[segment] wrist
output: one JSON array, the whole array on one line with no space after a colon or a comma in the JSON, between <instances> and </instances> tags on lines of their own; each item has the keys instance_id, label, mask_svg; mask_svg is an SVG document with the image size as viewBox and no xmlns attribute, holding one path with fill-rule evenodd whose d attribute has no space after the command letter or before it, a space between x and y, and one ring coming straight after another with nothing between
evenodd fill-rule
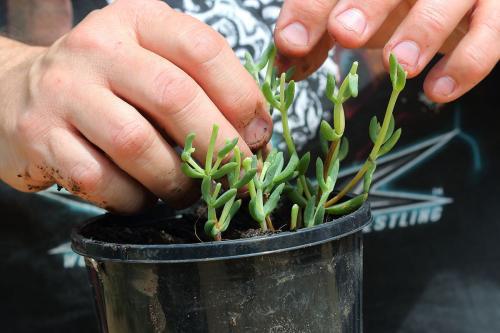
<instances>
[{"instance_id":1,"label":"wrist","mask_svg":"<svg viewBox=\"0 0 500 333\"><path fill-rule=\"evenodd\" d=\"M6 38L0 36L0 77L4 77L4 74L19 65L35 58L41 54L41 53L47 49L44 47L30 46L26 44L10 39ZM5 80L1 80L0 82L5 82Z\"/></svg>"},{"instance_id":2,"label":"wrist","mask_svg":"<svg viewBox=\"0 0 500 333\"><path fill-rule=\"evenodd\" d=\"M14 112L10 111L22 109L23 101L27 100L29 76L29 72L32 65L37 58L45 52L46 48L30 46L7 38L0 37L0 131L0 139L4 137L5 133L12 129Z\"/></svg>"}]
</instances>

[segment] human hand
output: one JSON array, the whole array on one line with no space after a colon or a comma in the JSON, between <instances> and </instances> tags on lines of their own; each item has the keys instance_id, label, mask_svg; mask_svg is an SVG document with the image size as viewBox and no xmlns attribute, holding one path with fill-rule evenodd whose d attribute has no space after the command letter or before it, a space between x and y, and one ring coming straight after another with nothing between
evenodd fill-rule
<instances>
[{"instance_id":1,"label":"human hand","mask_svg":"<svg viewBox=\"0 0 500 333\"><path fill-rule=\"evenodd\" d=\"M175 204L189 204L189 195L194 193L191 181L180 171L180 159L173 146L182 145L188 132L196 132L196 158L205 157L213 123L220 127L217 145L223 147L225 139L239 138L239 148L246 155L251 155L251 149L264 145L271 136L272 122L259 88L241 64L223 37L198 20L173 10L159 0L118 0L111 5L93 13L49 48L35 48L20 44L11 44L9 60L0 65L0 171L1 180L17 189L24 191L36 191L57 183L76 195L111 210L124 213L135 212L161 198Z\"/></svg>"},{"instance_id":2,"label":"human hand","mask_svg":"<svg viewBox=\"0 0 500 333\"><path fill-rule=\"evenodd\" d=\"M383 47L383 63L388 67L389 52L393 52L408 72L410 78L420 73L438 51L446 54L429 72L424 83L424 91L429 98L437 102L449 102L463 95L483 79L494 67L500 58L500 2L496 0L464 0L460 1L432 0L320 0L313 1L286 0L277 22L275 33L275 42L281 54L281 63L284 68L294 65L297 69L297 78L302 78L318 68L326 58L328 51L333 45L333 41L346 48L369 47Z\"/></svg>"}]
</instances>

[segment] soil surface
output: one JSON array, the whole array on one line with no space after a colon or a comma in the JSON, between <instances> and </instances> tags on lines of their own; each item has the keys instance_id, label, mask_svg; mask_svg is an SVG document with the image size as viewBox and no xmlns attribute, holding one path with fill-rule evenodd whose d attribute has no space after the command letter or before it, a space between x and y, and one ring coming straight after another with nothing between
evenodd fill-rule
<instances>
[{"instance_id":1,"label":"soil surface","mask_svg":"<svg viewBox=\"0 0 500 333\"><path fill-rule=\"evenodd\" d=\"M213 241L205 235L203 228L206 218L206 212L201 204L183 212L174 212L163 205L159 206L144 214L132 216L122 216L107 214L103 217L98 218L98 223L92 223L86 226L82 231L83 236L99 241L122 244L177 244L207 242ZM275 216L289 216L287 209L278 209L276 214L272 217L275 231L263 232L246 211L242 208L238 214L232 220L229 228L222 235L222 240L232 240L263 236L268 236L288 229L287 223Z\"/></svg>"}]
</instances>

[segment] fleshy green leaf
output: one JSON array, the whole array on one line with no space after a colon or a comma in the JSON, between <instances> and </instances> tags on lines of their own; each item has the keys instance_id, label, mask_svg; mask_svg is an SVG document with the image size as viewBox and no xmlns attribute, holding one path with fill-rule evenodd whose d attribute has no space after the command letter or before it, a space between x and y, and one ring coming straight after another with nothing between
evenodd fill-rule
<instances>
[{"instance_id":1,"label":"fleshy green leaf","mask_svg":"<svg viewBox=\"0 0 500 333\"><path fill-rule=\"evenodd\" d=\"M215 202L215 200L218 196L220 192L220 191L222 188L222 184L218 182L217 182L214 190L212 194L211 193L212 201L213 202Z\"/></svg>"},{"instance_id":2,"label":"fleshy green leaf","mask_svg":"<svg viewBox=\"0 0 500 333\"><path fill-rule=\"evenodd\" d=\"M268 102L273 108L280 109L280 103L277 101L269 83L265 82L262 87L262 91L264 96Z\"/></svg>"},{"instance_id":3,"label":"fleshy green leaf","mask_svg":"<svg viewBox=\"0 0 500 333\"><path fill-rule=\"evenodd\" d=\"M229 213L230 218L232 219L236 214L240 208L242 203L242 200L240 199L238 200L237 200L233 203Z\"/></svg>"},{"instance_id":4,"label":"fleshy green leaf","mask_svg":"<svg viewBox=\"0 0 500 333\"><path fill-rule=\"evenodd\" d=\"M294 100L295 94L295 83L292 79L288 84L285 90L285 110L288 110L289 108L292 104Z\"/></svg>"},{"instance_id":5,"label":"fleshy green leaf","mask_svg":"<svg viewBox=\"0 0 500 333\"><path fill-rule=\"evenodd\" d=\"M362 205L367 198L367 194L362 194L346 201L330 207L326 208L326 212L327 214L339 216L348 214L355 211L356 210Z\"/></svg>"},{"instance_id":6,"label":"fleshy green leaf","mask_svg":"<svg viewBox=\"0 0 500 333\"><path fill-rule=\"evenodd\" d=\"M327 141L336 141L340 139L341 135L338 135L334 129L329 125L327 121L323 120L322 120L320 124L320 132L321 138L322 138Z\"/></svg>"},{"instance_id":7,"label":"fleshy green leaf","mask_svg":"<svg viewBox=\"0 0 500 333\"><path fill-rule=\"evenodd\" d=\"M233 140L227 140L224 147L220 150L219 151L217 155L218 158L222 159L230 152L231 152L238 142L238 138L234 138Z\"/></svg>"},{"instance_id":8,"label":"fleshy green leaf","mask_svg":"<svg viewBox=\"0 0 500 333\"><path fill-rule=\"evenodd\" d=\"M291 215L290 230L292 231L296 230L297 226L297 221L299 209L299 205L295 204L294 204L291 209Z\"/></svg>"},{"instance_id":9,"label":"fleshy green leaf","mask_svg":"<svg viewBox=\"0 0 500 333\"><path fill-rule=\"evenodd\" d=\"M402 133L402 129L398 129L387 141L380 149L378 155L379 157L386 154L392 150L397 143L400 138Z\"/></svg>"},{"instance_id":10,"label":"fleshy green leaf","mask_svg":"<svg viewBox=\"0 0 500 333\"><path fill-rule=\"evenodd\" d=\"M387 128L386 136L384 142L384 143L387 142L392 135L394 131L395 127L395 121L394 116L391 116L391 121L390 119L388 130Z\"/></svg>"},{"instance_id":11,"label":"fleshy green leaf","mask_svg":"<svg viewBox=\"0 0 500 333\"><path fill-rule=\"evenodd\" d=\"M375 144L376 141L381 128L376 116L373 116L370 122L369 129L369 134L371 141Z\"/></svg>"},{"instance_id":12,"label":"fleshy green leaf","mask_svg":"<svg viewBox=\"0 0 500 333\"><path fill-rule=\"evenodd\" d=\"M278 152L275 157L271 162L267 172L264 179L263 186L263 187L267 189L269 187L273 185L273 181L277 174L279 174L282 170L284 163L283 152Z\"/></svg>"},{"instance_id":13,"label":"fleshy green leaf","mask_svg":"<svg viewBox=\"0 0 500 333\"><path fill-rule=\"evenodd\" d=\"M390 77L393 87L395 87L397 83L397 75L398 77L397 66L398 64L397 59L393 53L391 53L389 58L390 72Z\"/></svg>"},{"instance_id":14,"label":"fleshy green leaf","mask_svg":"<svg viewBox=\"0 0 500 333\"><path fill-rule=\"evenodd\" d=\"M348 76L349 84L349 88L350 96L353 97L357 97L358 95L358 74L349 74Z\"/></svg>"},{"instance_id":15,"label":"fleshy green leaf","mask_svg":"<svg viewBox=\"0 0 500 333\"><path fill-rule=\"evenodd\" d=\"M271 44L267 46L260 58L259 62L257 63L257 67L259 71L263 69L267 64L269 62L269 58L275 47L275 46L272 42Z\"/></svg>"},{"instance_id":16,"label":"fleshy green leaf","mask_svg":"<svg viewBox=\"0 0 500 333\"><path fill-rule=\"evenodd\" d=\"M358 61L354 61L352 64L352 65L349 72L351 74L355 74L357 73L358 65L359 65Z\"/></svg>"},{"instance_id":17,"label":"fleshy green leaf","mask_svg":"<svg viewBox=\"0 0 500 333\"><path fill-rule=\"evenodd\" d=\"M327 189L323 174L324 172L324 167L323 162L319 156L316 160L316 177L318 184L322 191L326 191Z\"/></svg>"},{"instance_id":18,"label":"fleshy green leaf","mask_svg":"<svg viewBox=\"0 0 500 333\"><path fill-rule=\"evenodd\" d=\"M299 162L299 164L297 168L297 170L299 173L299 175L305 175L309 166L311 154L308 152L302 156Z\"/></svg>"},{"instance_id":19,"label":"fleshy green leaf","mask_svg":"<svg viewBox=\"0 0 500 333\"><path fill-rule=\"evenodd\" d=\"M296 153L293 153L287 165L283 171L276 176L274 177L273 182L275 184L280 184L287 181L292 178L297 167L299 163L299 161L298 157Z\"/></svg>"},{"instance_id":20,"label":"fleshy green leaf","mask_svg":"<svg viewBox=\"0 0 500 333\"><path fill-rule=\"evenodd\" d=\"M207 151L205 166L206 173L209 174L211 171L215 146L216 140L218 133L219 126L216 124L214 124L212 129L212 133L210 139Z\"/></svg>"},{"instance_id":21,"label":"fleshy green leaf","mask_svg":"<svg viewBox=\"0 0 500 333\"><path fill-rule=\"evenodd\" d=\"M406 82L407 75L406 71L402 68L402 66L398 64L397 69L397 83L395 89L396 91L400 92L404 89Z\"/></svg>"},{"instance_id":22,"label":"fleshy green leaf","mask_svg":"<svg viewBox=\"0 0 500 333\"><path fill-rule=\"evenodd\" d=\"M213 179L217 180L234 171L237 167L238 166L236 162L230 162L226 164L225 164L217 170L214 172L212 174Z\"/></svg>"},{"instance_id":23,"label":"fleshy green leaf","mask_svg":"<svg viewBox=\"0 0 500 333\"><path fill-rule=\"evenodd\" d=\"M290 81L294 74L295 74L296 68L297 67L293 66L289 68L285 73L285 79L287 82Z\"/></svg>"},{"instance_id":24,"label":"fleshy green leaf","mask_svg":"<svg viewBox=\"0 0 500 333\"><path fill-rule=\"evenodd\" d=\"M186 163L184 161L181 165L181 171L187 176L194 179L202 179L204 175L195 170Z\"/></svg>"},{"instance_id":25,"label":"fleshy green leaf","mask_svg":"<svg viewBox=\"0 0 500 333\"><path fill-rule=\"evenodd\" d=\"M242 162L242 166L245 171L249 171L252 168L256 168L253 165L254 157L250 158L246 157Z\"/></svg>"},{"instance_id":26,"label":"fleshy green leaf","mask_svg":"<svg viewBox=\"0 0 500 333\"><path fill-rule=\"evenodd\" d=\"M255 176L257 172L257 169L251 169L247 171L246 171L242 178L237 181L233 186L234 188L239 189L248 184Z\"/></svg>"},{"instance_id":27,"label":"fleshy green leaf","mask_svg":"<svg viewBox=\"0 0 500 333\"><path fill-rule=\"evenodd\" d=\"M202 197L206 203L209 203L211 200L211 187L212 181L209 176L204 176L203 179L201 186Z\"/></svg>"},{"instance_id":28,"label":"fleshy green leaf","mask_svg":"<svg viewBox=\"0 0 500 333\"><path fill-rule=\"evenodd\" d=\"M338 159L340 160L338 161L342 161L347 157L349 150L349 139L348 141L347 137L342 137L341 146L340 144Z\"/></svg>"},{"instance_id":29,"label":"fleshy green leaf","mask_svg":"<svg viewBox=\"0 0 500 333\"><path fill-rule=\"evenodd\" d=\"M334 128L337 135L339 136L343 135L345 128L345 115L344 110L342 105L341 104L339 108L334 108Z\"/></svg>"},{"instance_id":30,"label":"fleshy green leaf","mask_svg":"<svg viewBox=\"0 0 500 333\"><path fill-rule=\"evenodd\" d=\"M239 209L241 205L241 199L233 202L229 211L228 215L223 222L223 223L220 228L220 232L222 232L226 231L230 223L230 222Z\"/></svg>"},{"instance_id":31,"label":"fleshy green leaf","mask_svg":"<svg viewBox=\"0 0 500 333\"><path fill-rule=\"evenodd\" d=\"M204 226L204 230L207 235L210 236L212 235L212 230L214 227L216 223L216 221L214 220L208 220L205 224Z\"/></svg>"},{"instance_id":32,"label":"fleshy green leaf","mask_svg":"<svg viewBox=\"0 0 500 333\"><path fill-rule=\"evenodd\" d=\"M187 162L191 156L191 155L195 150L192 146L193 141L196 135L194 134L196 133L189 133L186 138L184 148L182 153L181 156L182 161Z\"/></svg>"},{"instance_id":33,"label":"fleshy green leaf","mask_svg":"<svg viewBox=\"0 0 500 333\"><path fill-rule=\"evenodd\" d=\"M335 79L333 75L329 73L327 75L326 95L326 97L334 103L338 102L337 101L334 95L335 93Z\"/></svg>"},{"instance_id":34,"label":"fleshy green leaf","mask_svg":"<svg viewBox=\"0 0 500 333\"><path fill-rule=\"evenodd\" d=\"M211 238L216 239L217 235L221 232L220 231L218 228L218 224L216 223L210 231L210 237L213 237Z\"/></svg>"},{"instance_id":35,"label":"fleshy green leaf","mask_svg":"<svg viewBox=\"0 0 500 333\"><path fill-rule=\"evenodd\" d=\"M327 185L325 192L327 191L330 192L332 191L338 177L338 176L340 165L339 159L337 158L330 168L328 173L327 177L331 179L331 183L328 187Z\"/></svg>"},{"instance_id":36,"label":"fleshy green leaf","mask_svg":"<svg viewBox=\"0 0 500 333\"><path fill-rule=\"evenodd\" d=\"M251 54L249 52L245 52L244 58L245 56L245 61L244 65L245 69L249 72L256 81L258 80L258 70L255 65L252 58Z\"/></svg>"},{"instance_id":37,"label":"fleshy green leaf","mask_svg":"<svg viewBox=\"0 0 500 333\"><path fill-rule=\"evenodd\" d=\"M304 223L305 227L310 227L314 225L314 208L315 204L316 196L312 196L307 202L306 207L304 211Z\"/></svg>"},{"instance_id":38,"label":"fleshy green leaf","mask_svg":"<svg viewBox=\"0 0 500 333\"><path fill-rule=\"evenodd\" d=\"M265 216L257 207L256 200L253 199L249 201L249 206L248 206L250 214L254 220L260 223L261 223L265 220Z\"/></svg>"},{"instance_id":39,"label":"fleshy green leaf","mask_svg":"<svg viewBox=\"0 0 500 333\"><path fill-rule=\"evenodd\" d=\"M216 209L222 206L228 202L228 201L236 196L237 190L235 189L229 189L216 199L213 205L214 208Z\"/></svg>"},{"instance_id":40,"label":"fleshy green leaf","mask_svg":"<svg viewBox=\"0 0 500 333\"><path fill-rule=\"evenodd\" d=\"M281 194L285 186L284 182L277 187L274 190L269 197L267 201L264 206L264 214L267 216L275 209L280 199Z\"/></svg>"},{"instance_id":41,"label":"fleshy green leaf","mask_svg":"<svg viewBox=\"0 0 500 333\"><path fill-rule=\"evenodd\" d=\"M280 81L277 75L278 70L276 66L272 68L271 83L271 90L274 91L276 90L279 85Z\"/></svg>"},{"instance_id":42,"label":"fleshy green leaf","mask_svg":"<svg viewBox=\"0 0 500 333\"><path fill-rule=\"evenodd\" d=\"M275 148L271 149L271 150L266 157L265 161L267 162L271 162L276 156L278 154L278 150ZM257 165L253 166L256 167L256 166Z\"/></svg>"}]
</instances>

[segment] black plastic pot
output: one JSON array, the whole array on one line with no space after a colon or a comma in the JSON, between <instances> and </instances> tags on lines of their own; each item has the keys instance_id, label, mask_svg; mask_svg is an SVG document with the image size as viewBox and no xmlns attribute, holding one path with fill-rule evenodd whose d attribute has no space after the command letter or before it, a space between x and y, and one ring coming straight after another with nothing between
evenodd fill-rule
<instances>
[{"instance_id":1,"label":"black plastic pot","mask_svg":"<svg viewBox=\"0 0 500 333\"><path fill-rule=\"evenodd\" d=\"M258 237L226 241L186 244L142 245L109 243L96 240L92 234L97 224L117 223L127 226L131 232L145 223L159 223L155 213L133 218L104 215L75 228L72 235L73 250L84 256L94 293L101 331L114 333L183 332L191 333L260 332L298 332L303 333L362 332L362 228L371 222L370 206L366 203L354 213L313 228ZM175 217L161 223L182 223L182 217Z\"/></svg>"}]
</instances>

